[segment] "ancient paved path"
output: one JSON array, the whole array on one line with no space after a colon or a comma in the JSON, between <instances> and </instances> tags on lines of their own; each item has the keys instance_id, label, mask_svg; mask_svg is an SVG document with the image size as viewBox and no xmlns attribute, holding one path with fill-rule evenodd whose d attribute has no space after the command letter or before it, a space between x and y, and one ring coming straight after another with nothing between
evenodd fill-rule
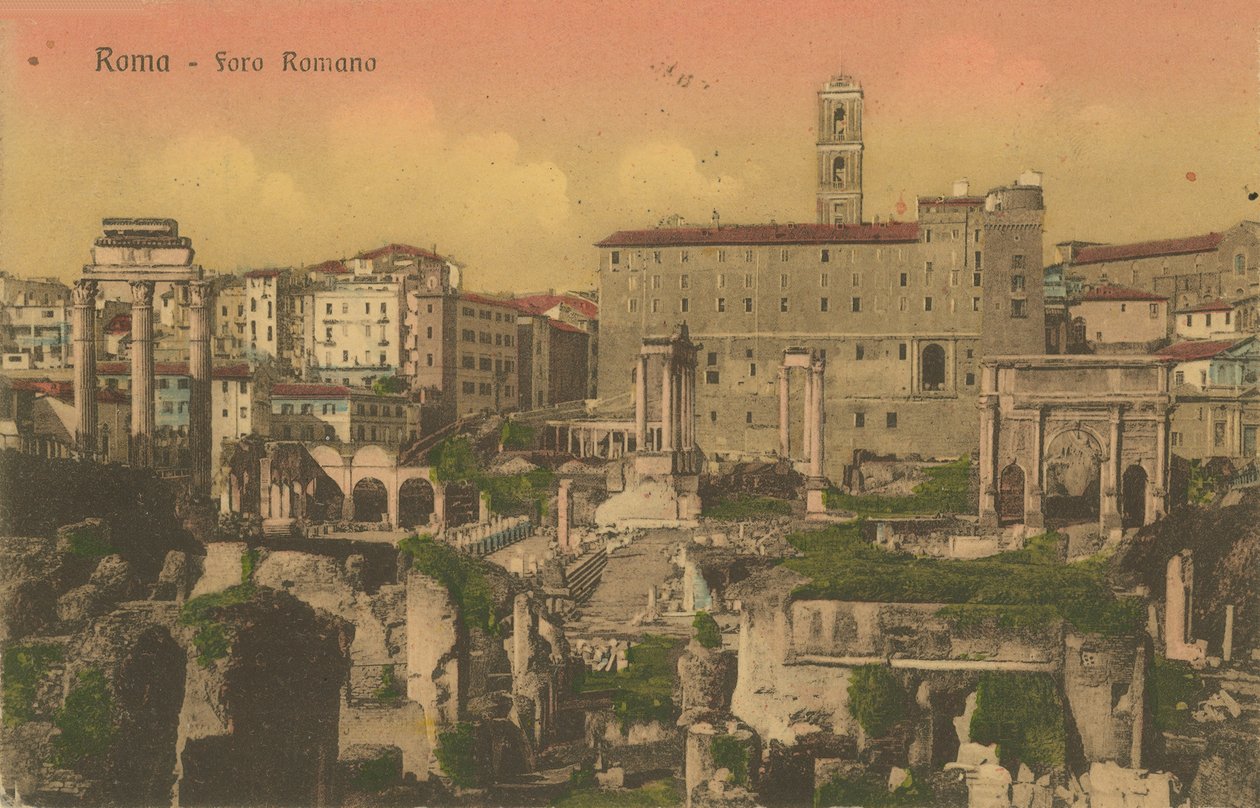
<instances>
[{"instance_id":1,"label":"ancient paved path","mask_svg":"<svg viewBox=\"0 0 1260 808\"><path fill-rule=\"evenodd\" d=\"M647 531L628 546L620 548L611 554L599 585L588 602L579 607L579 613L568 621L566 631L575 636L608 635L640 635L646 633L660 633L688 637L691 632L691 618L668 618L662 623L644 626L631 625L631 620L646 609L648 586L660 586L674 571L670 559L689 538L691 531L680 529L654 529Z\"/></svg>"}]
</instances>

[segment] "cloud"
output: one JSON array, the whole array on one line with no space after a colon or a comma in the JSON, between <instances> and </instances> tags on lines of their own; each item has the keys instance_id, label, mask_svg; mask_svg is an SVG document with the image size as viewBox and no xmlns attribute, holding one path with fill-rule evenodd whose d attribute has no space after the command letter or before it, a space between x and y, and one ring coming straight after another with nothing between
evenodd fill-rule
<instances>
[{"instance_id":1,"label":"cloud","mask_svg":"<svg viewBox=\"0 0 1260 808\"><path fill-rule=\"evenodd\" d=\"M739 204L744 190L743 183L730 174L705 172L695 154L679 143L653 142L626 149L616 168L617 195L625 215L635 220L679 213L691 218L707 218L712 208L725 204Z\"/></svg>"}]
</instances>

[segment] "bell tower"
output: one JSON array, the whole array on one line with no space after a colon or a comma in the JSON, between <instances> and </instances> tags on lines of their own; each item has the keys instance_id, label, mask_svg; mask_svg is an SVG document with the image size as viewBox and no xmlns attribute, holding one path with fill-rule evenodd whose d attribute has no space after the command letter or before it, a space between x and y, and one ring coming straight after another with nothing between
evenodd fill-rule
<instances>
[{"instance_id":1,"label":"bell tower","mask_svg":"<svg viewBox=\"0 0 1260 808\"><path fill-rule=\"evenodd\" d=\"M860 224L862 220L862 161L863 157L862 124L863 94L861 87L852 77L837 74L818 92L817 201L817 220L824 224Z\"/></svg>"}]
</instances>

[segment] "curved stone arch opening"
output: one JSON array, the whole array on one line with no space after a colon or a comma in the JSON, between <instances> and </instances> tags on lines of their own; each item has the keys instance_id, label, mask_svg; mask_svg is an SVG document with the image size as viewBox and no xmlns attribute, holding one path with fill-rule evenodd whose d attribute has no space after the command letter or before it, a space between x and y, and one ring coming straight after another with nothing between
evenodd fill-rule
<instances>
[{"instance_id":1,"label":"curved stone arch opening","mask_svg":"<svg viewBox=\"0 0 1260 808\"><path fill-rule=\"evenodd\" d=\"M998 481L997 508L999 523L1004 524L1022 523L1025 518L1025 506L1026 476L1022 466L1012 461L1001 470Z\"/></svg>"},{"instance_id":2,"label":"curved stone arch opening","mask_svg":"<svg viewBox=\"0 0 1260 808\"><path fill-rule=\"evenodd\" d=\"M1121 478L1121 508L1122 524L1123 528L1140 527L1146 524L1149 475L1143 464L1135 463L1126 468Z\"/></svg>"},{"instance_id":3,"label":"curved stone arch opening","mask_svg":"<svg viewBox=\"0 0 1260 808\"><path fill-rule=\"evenodd\" d=\"M388 519L389 504L388 490L383 482L375 477L364 476L355 483L352 493L353 511L353 520L357 522L379 523Z\"/></svg>"},{"instance_id":4,"label":"curved stone arch opening","mask_svg":"<svg viewBox=\"0 0 1260 808\"><path fill-rule=\"evenodd\" d=\"M920 354L920 389L924 391L940 391L945 389L947 371L946 353L944 347L936 343L930 343L924 346Z\"/></svg>"},{"instance_id":5,"label":"curved stone arch opening","mask_svg":"<svg viewBox=\"0 0 1260 808\"><path fill-rule=\"evenodd\" d=\"M399 487L398 499L399 503L399 527L410 528L426 524L430 521L435 511L436 503L436 491L431 482L423 477L413 477L403 481Z\"/></svg>"},{"instance_id":6,"label":"curved stone arch opening","mask_svg":"<svg viewBox=\"0 0 1260 808\"><path fill-rule=\"evenodd\" d=\"M1081 425L1072 425L1048 436L1045 445L1043 478L1046 516L1071 521L1099 518L1101 504L1101 478L1104 456L1101 439L1091 430Z\"/></svg>"}]
</instances>

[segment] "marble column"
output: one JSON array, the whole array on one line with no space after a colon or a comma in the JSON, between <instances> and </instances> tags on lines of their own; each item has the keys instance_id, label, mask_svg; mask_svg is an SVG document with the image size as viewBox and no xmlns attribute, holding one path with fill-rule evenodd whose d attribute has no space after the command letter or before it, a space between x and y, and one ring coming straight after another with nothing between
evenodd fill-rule
<instances>
[{"instance_id":1,"label":"marble column","mask_svg":"<svg viewBox=\"0 0 1260 808\"><path fill-rule=\"evenodd\" d=\"M1108 455L1102 471L1104 478L1101 482L1102 498L1100 510L1101 528L1105 531L1117 531L1121 529L1122 523L1119 507L1119 476L1121 443L1121 410L1116 407L1111 410Z\"/></svg>"},{"instance_id":2,"label":"marble column","mask_svg":"<svg viewBox=\"0 0 1260 808\"><path fill-rule=\"evenodd\" d=\"M76 447L83 458L92 458L98 450L96 380L96 356L95 333L97 282L92 280L78 280L73 288L73 338L75 373Z\"/></svg>"},{"instance_id":3,"label":"marble column","mask_svg":"<svg viewBox=\"0 0 1260 808\"><path fill-rule=\"evenodd\" d=\"M779 416L779 456L784 459L790 459L790 420L789 397L789 382L788 367L780 366L778 370Z\"/></svg>"},{"instance_id":4,"label":"marble column","mask_svg":"<svg viewBox=\"0 0 1260 808\"><path fill-rule=\"evenodd\" d=\"M661 442L657 449L658 453L672 451L674 447L674 437L673 433L674 419L673 370L670 357L666 357L663 364L662 377L661 408Z\"/></svg>"},{"instance_id":5,"label":"marble column","mask_svg":"<svg viewBox=\"0 0 1260 808\"><path fill-rule=\"evenodd\" d=\"M1035 414L1032 433L1032 448L1027 477L1024 509L1025 513L1024 524L1035 529L1044 527L1042 476L1044 428L1044 411L1039 407Z\"/></svg>"},{"instance_id":6,"label":"marble column","mask_svg":"<svg viewBox=\"0 0 1260 808\"><path fill-rule=\"evenodd\" d=\"M1167 505L1166 500L1168 485L1167 443L1168 417L1166 413L1160 413L1158 417L1156 436L1155 479L1147 484L1151 500L1146 512L1146 523L1148 524L1164 516Z\"/></svg>"},{"instance_id":7,"label":"marble column","mask_svg":"<svg viewBox=\"0 0 1260 808\"><path fill-rule=\"evenodd\" d=\"M636 450L641 452L646 450L647 420L647 390L648 356L640 355L638 360L635 383L635 428Z\"/></svg>"},{"instance_id":8,"label":"marble column","mask_svg":"<svg viewBox=\"0 0 1260 808\"><path fill-rule=\"evenodd\" d=\"M813 377L806 365L804 375L802 443L801 448L803 459L808 460L812 445L812 437L813 419L811 410L813 398Z\"/></svg>"},{"instance_id":9,"label":"marble column","mask_svg":"<svg viewBox=\"0 0 1260 808\"><path fill-rule=\"evenodd\" d=\"M824 441L823 436L823 363L821 359L815 359L811 364L809 371L811 380L809 409L813 418L811 429L811 442L809 448L809 475L814 478L822 478Z\"/></svg>"},{"instance_id":10,"label":"marble column","mask_svg":"<svg viewBox=\"0 0 1260 808\"><path fill-rule=\"evenodd\" d=\"M153 438L155 429L153 317L154 281L132 281L130 285L132 290L131 401L131 463L135 466L151 466L153 462Z\"/></svg>"},{"instance_id":11,"label":"marble column","mask_svg":"<svg viewBox=\"0 0 1260 808\"><path fill-rule=\"evenodd\" d=\"M211 314L213 307L213 290L207 281L196 281L189 284L189 313L190 339L189 343L190 369L189 433L192 491L196 496L209 496L213 472L211 468L212 446L212 410Z\"/></svg>"},{"instance_id":12,"label":"marble column","mask_svg":"<svg viewBox=\"0 0 1260 808\"><path fill-rule=\"evenodd\" d=\"M680 420L682 437L681 448L685 451L691 450L694 445L693 423L694 401L694 375L684 367L680 373L680 378L682 391Z\"/></svg>"}]
</instances>

